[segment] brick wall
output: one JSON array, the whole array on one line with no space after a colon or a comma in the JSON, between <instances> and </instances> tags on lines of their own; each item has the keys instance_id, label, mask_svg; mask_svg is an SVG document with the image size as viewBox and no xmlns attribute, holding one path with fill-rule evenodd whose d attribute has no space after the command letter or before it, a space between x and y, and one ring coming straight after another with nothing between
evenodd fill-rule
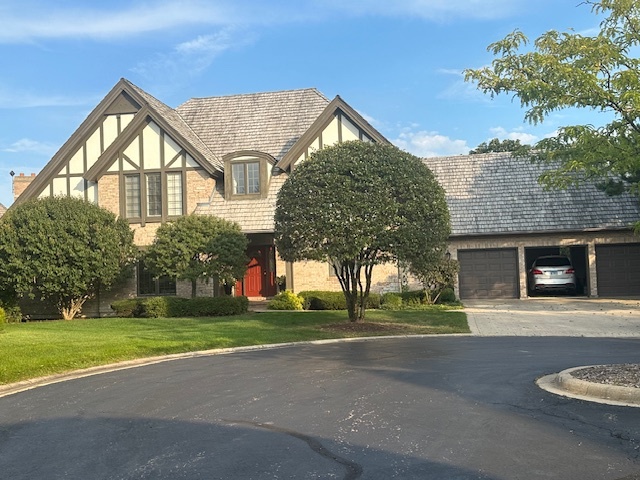
<instances>
[{"instance_id":1,"label":"brick wall","mask_svg":"<svg viewBox=\"0 0 640 480\"><path fill-rule=\"evenodd\" d=\"M120 215L120 203L119 174L105 174L100 179L98 185L98 205L108 210L117 215Z\"/></svg>"},{"instance_id":2,"label":"brick wall","mask_svg":"<svg viewBox=\"0 0 640 480\"><path fill-rule=\"evenodd\" d=\"M13 177L13 190L14 202L18 198L31 183L36 177L36 173L31 173L28 177L23 173L19 173L18 175Z\"/></svg>"}]
</instances>

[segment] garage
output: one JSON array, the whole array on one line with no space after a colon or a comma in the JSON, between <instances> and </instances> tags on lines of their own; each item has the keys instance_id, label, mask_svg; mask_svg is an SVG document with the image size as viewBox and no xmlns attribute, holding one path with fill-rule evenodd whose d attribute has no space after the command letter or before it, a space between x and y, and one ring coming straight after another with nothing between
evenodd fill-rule
<instances>
[{"instance_id":1,"label":"garage","mask_svg":"<svg viewBox=\"0 0 640 480\"><path fill-rule=\"evenodd\" d=\"M601 297L614 297L635 296L640 295L640 244L617 244L615 245L596 245L596 260L598 295Z\"/></svg>"},{"instance_id":2,"label":"garage","mask_svg":"<svg viewBox=\"0 0 640 480\"><path fill-rule=\"evenodd\" d=\"M512 248L496 249L458 250L458 259L460 266L459 274L460 296L463 299L519 298L519 291L517 248Z\"/></svg>"}]
</instances>

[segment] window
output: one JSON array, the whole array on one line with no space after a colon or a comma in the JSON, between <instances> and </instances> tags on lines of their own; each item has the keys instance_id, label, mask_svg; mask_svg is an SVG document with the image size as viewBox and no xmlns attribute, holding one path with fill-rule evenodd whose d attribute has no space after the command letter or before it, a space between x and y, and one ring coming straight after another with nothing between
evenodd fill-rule
<instances>
[{"instance_id":1,"label":"window","mask_svg":"<svg viewBox=\"0 0 640 480\"><path fill-rule=\"evenodd\" d=\"M153 173L151 174L146 174L147 188L147 215L152 216L162 216L162 200L161 177L160 173Z\"/></svg>"},{"instance_id":2,"label":"window","mask_svg":"<svg viewBox=\"0 0 640 480\"><path fill-rule=\"evenodd\" d=\"M233 188L233 194L239 195L254 194L260 194L260 166L259 162L243 162L232 164Z\"/></svg>"},{"instance_id":3,"label":"window","mask_svg":"<svg viewBox=\"0 0 640 480\"><path fill-rule=\"evenodd\" d=\"M129 174L124 176L124 192L125 200L124 215L130 219L146 219L155 220L184 215L183 186L183 173L178 171L170 171L168 172L155 172L145 173L143 185L141 185L141 174ZM142 198L146 199L143 204Z\"/></svg>"},{"instance_id":4,"label":"window","mask_svg":"<svg viewBox=\"0 0 640 480\"><path fill-rule=\"evenodd\" d=\"M162 276L158 278L154 278L150 271L146 269L146 268L142 260L138 264L137 272L138 286L138 295L156 295L161 296L176 295L176 280L166 276Z\"/></svg>"},{"instance_id":5,"label":"window","mask_svg":"<svg viewBox=\"0 0 640 480\"><path fill-rule=\"evenodd\" d=\"M125 178L125 190L126 194L125 203L126 218L141 218L140 185L140 179L139 175L127 175Z\"/></svg>"}]
</instances>

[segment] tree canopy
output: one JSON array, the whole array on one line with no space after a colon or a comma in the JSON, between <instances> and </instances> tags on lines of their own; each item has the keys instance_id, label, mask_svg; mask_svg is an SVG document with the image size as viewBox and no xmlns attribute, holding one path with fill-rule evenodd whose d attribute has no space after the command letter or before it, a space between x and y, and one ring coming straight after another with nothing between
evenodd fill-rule
<instances>
[{"instance_id":1,"label":"tree canopy","mask_svg":"<svg viewBox=\"0 0 640 480\"><path fill-rule=\"evenodd\" d=\"M441 258L450 232L449 214L443 190L432 173L418 158L391 145L359 142L346 142L319 150L295 168L280 190L277 200L275 216L275 238L279 253L285 261L312 260L330 262L344 292L351 322L363 320L365 303L370 291L373 267L382 263L400 261L406 264L419 260L423 263Z\"/></svg>"},{"instance_id":2,"label":"tree canopy","mask_svg":"<svg viewBox=\"0 0 640 480\"><path fill-rule=\"evenodd\" d=\"M640 180L640 60L632 55L640 43L640 3L635 0L584 0L581 6L590 7L595 15L604 15L598 35L588 36L572 32L549 31L535 40L533 51L527 50L528 38L518 29L491 45L487 49L496 57L489 67L465 70L465 79L477 83L479 89L492 95L511 94L519 98L522 106L527 108L524 119L534 124L541 122L551 113L565 108L585 108L608 114L614 119L604 126L582 125L563 126L556 135L538 142L529 153L537 160L548 162L552 168L541 179L546 186L561 187L587 180L593 181L610 194L628 191L637 193Z\"/></svg>"},{"instance_id":3,"label":"tree canopy","mask_svg":"<svg viewBox=\"0 0 640 480\"><path fill-rule=\"evenodd\" d=\"M135 256L132 231L126 221L119 219L111 212L83 200L67 197L51 197L28 201L9 209L0 220L0 289L11 292L19 297L25 296L53 301L64 319L74 318L81 310L86 300L94 297L99 289L108 289L120 279Z\"/></svg>"},{"instance_id":4,"label":"tree canopy","mask_svg":"<svg viewBox=\"0 0 640 480\"><path fill-rule=\"evenodd\" d=\"M474 149L469 151L470 155L474 154L478 154L496 152L516 152L521 150L523 146L518 139L514 140L510 139L506 139L501 142L498 138L494 138L488 142L484 142L480 144Z\"/></svg>"},{"instance_id":5,"label":"tree canopy","mask_svg":"<svg viewBox=\"0 0 640 480\"><path fill-rule=\"evenodd\" d=\"M171 223L166 223L158 228L155 239L145 256L145 263L155 274L190 281L192 285L192 297L196 296L197 279L208 281L211 277L223 283L232 283L244 276L248 260L245 252L248 241L238 224L217 217L192 214L182 217Z\"/></svg>"}]
</instances>

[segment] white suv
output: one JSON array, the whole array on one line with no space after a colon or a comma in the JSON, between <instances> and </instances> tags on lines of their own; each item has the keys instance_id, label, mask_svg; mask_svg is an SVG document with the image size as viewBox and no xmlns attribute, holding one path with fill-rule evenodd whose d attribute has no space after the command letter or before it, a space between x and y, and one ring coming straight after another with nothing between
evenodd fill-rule
<instances>
[{"instance_id":1,"label":"white suv","mask_svg":"<svg viewBox=\"0 0 640 480\"><path fill-rule=\"evenodd\" d=\"M560 291L572 294L576 294L576 277L575 272L570 260L567 256L560 255L541 256L535 260L529 272L529 291L530 295L543 291Z\"/></svg>"}]
</instances>

